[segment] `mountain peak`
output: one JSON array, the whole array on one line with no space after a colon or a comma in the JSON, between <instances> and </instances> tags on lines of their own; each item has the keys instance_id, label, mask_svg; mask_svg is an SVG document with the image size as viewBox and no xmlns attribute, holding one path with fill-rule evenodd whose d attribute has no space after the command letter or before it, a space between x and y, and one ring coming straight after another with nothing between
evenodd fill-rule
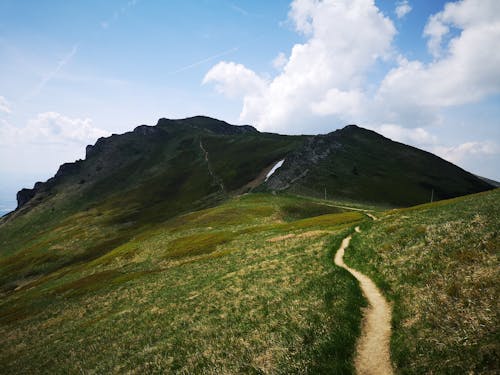
<instances>
[{"instance_id":1,"label":"mountain peak","mask_svg":"<svg viewBox=\"0 0 500 375\"><path fill-rule=\"evenodd\" d=\"M174 119L160 118L158 121L157 126L167 129L177 128L178 129L184 129L189 128L198 130L209 131L207 132L223 135L232 135L250 133L258 133L258 130L249 125L232 125L224 121L206 116L199 115L182 119Z\"/></svg>"}]
</instances>

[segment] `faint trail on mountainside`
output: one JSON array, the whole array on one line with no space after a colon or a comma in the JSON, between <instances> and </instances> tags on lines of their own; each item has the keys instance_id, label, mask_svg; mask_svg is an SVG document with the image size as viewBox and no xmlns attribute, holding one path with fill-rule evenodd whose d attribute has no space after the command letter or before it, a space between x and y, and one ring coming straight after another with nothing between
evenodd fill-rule
<instances>
[{"instance_id":1,"label":"faint trail on mountainside","mask_svg":"<svg viewBox=\"0 0 500 375\"><path fill-rule=\"evenodd\" d=\"M201 138L199 144L200 148L204 154L204 157L207 164L207 166L209 173L213 179L213 180L220 188L223 194L224 192L225 194L225 189L222 180L216 176L212 169L210 164L208 152L204 147Z\"/></svg>"},{"instance_id":2,"label":"faint trail on mountainside","mask_svg":"<svg viewBox=\"0 0 500 375\"><path fill-rule=\"evenodd\" d=\"M379 220L377 217L370 213L369 214L369 210L365 209L358 208L340 205L337 205L325 203L315 203L321 205L325 205L331 207L339 208L347 210L357 211L361 212L370 218L375 221Z\"/></svg>"}]
</instances>

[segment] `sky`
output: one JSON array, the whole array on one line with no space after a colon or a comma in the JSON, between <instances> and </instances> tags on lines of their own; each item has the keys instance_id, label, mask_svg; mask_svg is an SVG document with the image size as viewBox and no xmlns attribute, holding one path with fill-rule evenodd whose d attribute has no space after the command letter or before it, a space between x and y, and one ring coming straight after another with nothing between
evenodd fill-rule
<instances>
[{"instance_id":1,"label":"sky","mask_svg":"<svg viewBox=\"0 0 500 375\"><path fill-rule=\"evenodd\" d=\"M476 174L500 180L500 3L496 0L379 0L192 0L36 1L0 0L0 214L16 207L15 195L18 190L53 176L61 163L83 158L85 147L103 136L128 131L141 124L154 125L160 117L174 118L207 115L235 124L251 124L264 131L292 134L326 133L350 124L370 128L392 139L430 151Z\"/></svg>"}]
</instances>

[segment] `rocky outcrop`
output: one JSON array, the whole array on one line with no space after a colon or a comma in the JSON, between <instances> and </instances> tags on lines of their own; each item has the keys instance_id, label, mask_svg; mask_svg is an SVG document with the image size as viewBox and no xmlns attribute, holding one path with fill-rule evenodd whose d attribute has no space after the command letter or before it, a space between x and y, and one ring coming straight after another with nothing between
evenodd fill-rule
<instances>
[{"instance_id":1,"label":"rocky outcrop","mask_svg":"<svg viewBox=\"0 0 500 375\"><path fill-rule=\"evenodd\" d=\"M160 128L153 126L144 125L140 125L133 130L133 133L143 136L148 136L157 134L161 132L162 131Z\"/></svg>"},{"instance_id":2,"label":"rocky outcrop","mask_svg":"<svg viewBox=\"0 0 500 375\"><path fill-rule=\"evenodd\" d=\"M17 204L18 204L16 209L18 209L24 205L33 198L36 194L36 189L32 189L24 188L18 192L16 196L17 200Z\"/></svg>"},{"instance_id":3,"label":"rocky outcrop","mask_svg":"<svg viewBox=\"0 0 500 375\"><path fill-rule=\"evenodd\" d=\"M285 190L297 181L305 177L308 173L310 168L326 158L333 152L343 147L336 131L325 135L312 136L307 139L302 147L286 157L282 167L277 170L267 181L266 185L269 189L277 191Z\"/></svg>"},{"instance_id":4,"label":"rocky outcrop","mask_svg":"<svg viewBox=\"0 0 500 375\"><path fill-rule=\"evenodd\" d=\"M162 118L159 120L157 126L161 127L164 129L185 129L187 126L197 130L202 130L221 135L231 135L259 133L253 126L245 125L238 126L229 124L227 122L203 116L197 116L180 120L173 120Z\"/></svg>"}]
</instances>

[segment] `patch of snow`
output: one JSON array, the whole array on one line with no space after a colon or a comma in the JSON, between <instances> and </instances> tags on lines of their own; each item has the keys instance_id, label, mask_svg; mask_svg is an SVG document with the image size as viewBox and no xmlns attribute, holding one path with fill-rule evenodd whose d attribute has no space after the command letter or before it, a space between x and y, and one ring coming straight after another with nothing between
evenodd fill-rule
<instances>
[{"instance_id":1,"label":"patch of snow","mask_svg":"<svg viewBox=\"0 0 500 375\"><path fill-rule=\"evenodd\" d=\"M267 174L265 180L266 182L270 176L279 168L283 165L285 159L281 159L283 160L278 161Z\"/></svg>"}]
</instances>

